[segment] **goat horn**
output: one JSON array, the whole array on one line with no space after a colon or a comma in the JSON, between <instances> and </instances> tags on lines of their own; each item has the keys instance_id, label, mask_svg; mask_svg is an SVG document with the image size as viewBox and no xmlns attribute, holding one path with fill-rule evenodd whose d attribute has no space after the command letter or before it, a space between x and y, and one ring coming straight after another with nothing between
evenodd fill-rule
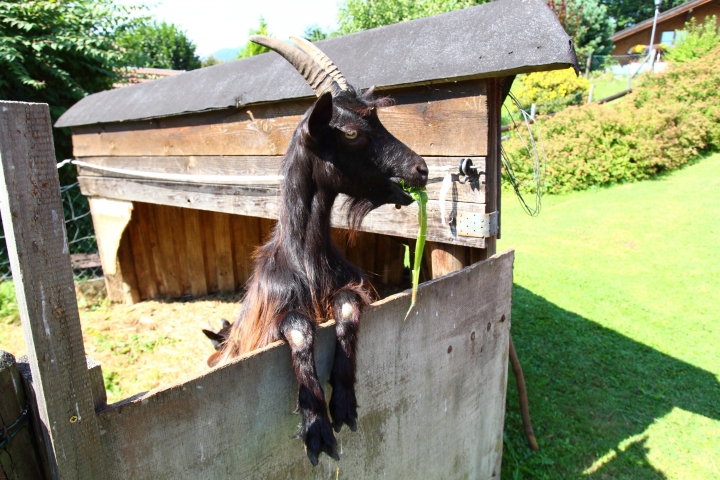
<instances>
[{"instance_id":1,"label":"goat horn","mask_svg":"<svg viewBox=\"0 0 720 480\"><path fill-rule=\"evenodd\" d=\"M322 52L318 47L304 38L291 36L290 40L309 56L329 74L342 90L348 90L348 85L346 80L338 68L327 55Z\"/></svg>"},{"instance_id":2,"label":"goat horn","mask_svg":"<svg viewBox=\"0 0 720 480\"><path fill-rule=\"evenodd\" d=\"M309 56L302 51L280 40L262 35L251 35L248 40L271 49L287 60L300 73L315 92L318 97L329 91L334 95L340 90L339 86L328 73Z\"/></svg>"}]
</instances>

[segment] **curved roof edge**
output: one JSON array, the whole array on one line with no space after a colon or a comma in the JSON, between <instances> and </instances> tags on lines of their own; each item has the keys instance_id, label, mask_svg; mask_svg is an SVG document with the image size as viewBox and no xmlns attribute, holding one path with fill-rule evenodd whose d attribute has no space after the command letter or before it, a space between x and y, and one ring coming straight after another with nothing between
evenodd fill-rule
<instances>
[{"instance_id":1,"label":"curved roof edge","mask_svg":"<svg viewBox=\"0 0 720 480\"><path fill-rule=\"evenodd\" d=\"M479 78L569 67L577 68L577 60L572 42L551 10L541 0L501 0L474 7L383 27L318 42L318 46L334 61L352 85L362 88L370 87L387 88L457 79ZM150 82L94 94L82 99L61 116L54 126L65 127L139 120L216 110L261 103L312 97L313 93L296 70L275 52L204 68Z\"/></svg>"}]
</instances>

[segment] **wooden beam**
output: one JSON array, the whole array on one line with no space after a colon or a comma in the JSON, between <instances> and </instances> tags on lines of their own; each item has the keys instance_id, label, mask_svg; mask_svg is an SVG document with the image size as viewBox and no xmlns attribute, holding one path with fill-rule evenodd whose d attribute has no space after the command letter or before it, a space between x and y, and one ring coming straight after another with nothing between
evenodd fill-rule
<instances>
[{"instance_id":1,"label":"wooden beam","mask_svg":"<svg viewBox=\"0 0 720 480\"><path fill-rule=\"evenodd\" d=\"M312 101L304 100L259 105L199 114L178 116L142 121L78 127L73 129L73 150L76 157L100 156L183 155L282 155L286 150L293 132ZM487 150L487 136L486 85L484 80L470 80L447 84L419 86L393 90L389 93L396 102L394 106L379 109L379 116L389 131L419 154L432 156L451 155L484 156Z\"/></svg>"},{"instance_id":2,"label":"wooden beam","mask_svg":"<svg viewBox=\"0 0 720 480\"><path fill-rule=\"evenodd\" d=\"M282 157L276 156L140 156L138 157L88 157L81 160L98 166L161 174L167 173L172 174L213 175L223 176L234 175L279 175ZM462 185L457 179L458 168L462 158L470 158L479 171L485 172L485 157L424 157L430 171L427 189L429 199L438 200L446 171L453 174L452 186L447 195L447 199L462 202L485 203L485 174L481 175L478 183L467 182ZM139 179L129 175L105 172L88 167L78 167L78 176L101 176L109 178ZM274 185L279 188L279 182Z\"/></svg>"},{"instance_id":3,"label":"wooden beam","mask_svg":"<svg viewBox=\"0 0 720 480\"><path fill-rule=\"evenodd\" d=\"M110 198L121 198L125 200L235 214L270 219L277 219L279 207L279 190L266 187L247 187L208 185L193 185L174 182L155 182L115 178L97 177L78 177L82 193L91 196L104 196ZM446 224L442 224L440 218L440 203L436 200L430 200L427 205L428 219L427 239L431 241L484 248L484 238L458 235L453 219L457 218L458 211L477 214L474 218L485 215L485 204L453 202L449 199L446 203ZM417 233L417 205L413 204L398 210L392 205L384 205L373 211L365 219L360 230L415 239ZM347 221L343 206L343 198L339 198L333 210L332 224L339 228L347 228Z\"/></svg>"},{"instance_id":4,"label":"wooden beam","mask_svg":"<svg viewBox=\"0 0 720 480\"><path fill-rule=\"evenodd\" d=\"M300 441L290 438L297 430L297 387L287 346L278 342L183 382L165 386L104 410L98 417L104 433L101 439L108 475L112 479L199 478L336 478L397 478L420 477L500 479L510 323L513 253L507 252L448 276L419 285L416 314L403 321L410 300L408 292L378 302L364 311L357 360L357 399L360 406L357 433L345 428L337 435L340 463L322 455L319 466L311 467ZM334 322L327 322L318 328L315 357L320 380L327 386L335 344ZM437 438L452 438L451 443Z\"/></svg>"},{"instance_id":5,"label":"wooden beam","mask_svg":"<svg viewBox=\"0 0 720 480\"><path fill-rule=\"evenodd\" d=\"M36 392L39 414L47 435L51 440L51 470L54 478L75 478L104 479L105 471L101 464L100 435L96 419L90 379L88 374L80 322L74 290L49 114L48 105L14 102L0 102L0 203L4 230L16 288L16 294Z\"/></svg>"}]
</instances>

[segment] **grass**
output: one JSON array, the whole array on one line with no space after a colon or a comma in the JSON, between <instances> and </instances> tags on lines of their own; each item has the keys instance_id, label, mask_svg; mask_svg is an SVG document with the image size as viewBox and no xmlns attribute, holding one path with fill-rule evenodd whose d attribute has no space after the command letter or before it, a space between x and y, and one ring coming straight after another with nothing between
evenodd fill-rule
<instances>
[{"instance_id":1,"label":"grass","mask_svg":"<svg viewBox=\"0 0 720 480\"><path fill-rule=\"evenodd\" d=\"M109 403L113 403L138 393L177 381L206 369L205 360L214 350L210 342L201 332L201 328L208 328L211 322L218 330L221 317L234 319L237 311L240 294L217 294L192 300L159 300L147 301L131 306L111 303L105 300L89 299L78 293L78 303L86 353L101 363ZM14 291L12 282L0 283L0 349L8 351L17 357L26 354L26 349L16 307L9 303L14 301Z\"/></svg>"},{"instance_id":2,"label":"grass","mask_svg":"<svg viewBox=\"0 0 720 480\"><path fill-rule=\"evenodd\" d=\"M525 446L512 373L509 379L503 478L720 479L720 327L719 320L720 302L720 155L714 155L676 172L649 181L543 199L543 211L537 219L525 216L511 192L504 196L501 249L516 248L513 308L513 337L526 378L534 427L541 449L534 454Z\"/></svg>"},{"instance_id":3,"label":"grass","mask_svg":"<svg viewBox=\"0 0 720 480\"><path fill-rule=\"evenodd\" d=\"M593 96L593 100L596 101L603 99L627 89L627 77L623 75L618 76L608 73L604 73L596 77L590 79L590 83L594 85ZM636 78L632 83L636 83L640 80Z\"/></svg>"}]
</instances>

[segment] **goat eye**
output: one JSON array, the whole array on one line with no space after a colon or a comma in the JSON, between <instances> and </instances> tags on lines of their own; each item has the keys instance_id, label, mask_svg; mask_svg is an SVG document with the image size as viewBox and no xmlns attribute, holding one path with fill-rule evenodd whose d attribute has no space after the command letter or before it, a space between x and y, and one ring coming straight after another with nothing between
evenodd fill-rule
<instances>
[{"instance_id":1,"label":"goat eye","mask_svg":"<svg viewBox=\"0 0 720 480\"><path fill-rule=\"evenodd\" d=\"M356 139L358 135L358 132L355 130L351 130L344 133L345 138L352 140Z\"/></svg>"}]
</instances>

